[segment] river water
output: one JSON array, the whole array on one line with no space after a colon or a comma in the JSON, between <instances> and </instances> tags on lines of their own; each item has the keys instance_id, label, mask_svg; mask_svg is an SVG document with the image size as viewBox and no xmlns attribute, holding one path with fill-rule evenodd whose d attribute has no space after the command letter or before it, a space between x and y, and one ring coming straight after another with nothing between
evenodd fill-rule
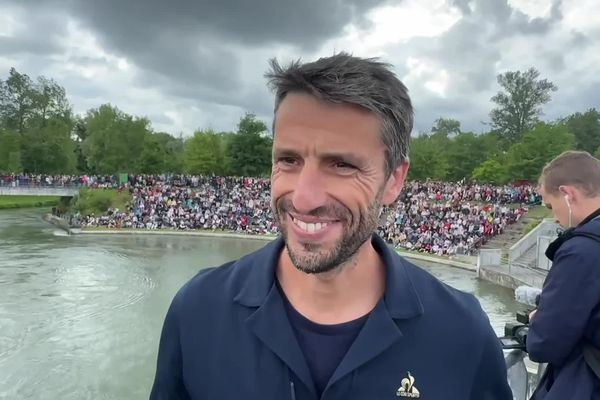
<instances>
[{"instance_id":1,"label":"river water","mask_svg":"<svg viewBox=\"0 0 600 400\"><path fill-rule=\"evenodd\" d=\"M264 245L264 241L175 236L109 236L87 235L69 236L42 221L43 210L0 210L0 399L58 399L62 400L103 399L147 399L153 378L159 337L164 316L172 298L179 287L204 267L217 265L248 253ZM512 291L476 279L473 272L418 261L419 265L450 285L476 295L487 313L497 333L501 334L505 322L511 319L519 306L513 299Z\"/></svg>"}]
</instances>

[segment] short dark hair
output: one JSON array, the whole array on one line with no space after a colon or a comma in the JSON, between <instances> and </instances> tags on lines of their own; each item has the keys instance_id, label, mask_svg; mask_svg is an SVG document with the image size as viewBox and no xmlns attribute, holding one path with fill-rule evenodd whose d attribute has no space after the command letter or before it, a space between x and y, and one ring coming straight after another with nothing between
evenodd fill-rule
<instances>
[{"instance_id":1,"label":"short dark hair","mask_svg":"<svg viewBox=\"0 0 600 400\"><path fill-rule=\"evenodd\" d=\"M587 196L592 197L600 194L600 161L587 152L583 151L565 151L549 162L543 169L539 179L539 183L547 193L557 195L561 185L568 185L575 186L582 190Z\"/></svg>"},{"instance_id":2,"label":"short dark hair","mask_svg":"<svg viewBox=\"0 0 600 400\"><path fill-rule=\"evenodd\" d=\"M283 68L275 58L270 60L271 71L265 74L270 87L276 94L274 111L276 113L283 99L291 92L303 92L325 101L333 103L347 103L360 106L377 114L382 120L380 137L385 148L385 167L387 176L404 161L408 161L409 142L414 120L413 109L407 89L391 70L391 65L374 58L361 58L342 52L329 57L321 58L316 61L302 64L300 60L295 61Z\"/></svg>"}]
</instances>

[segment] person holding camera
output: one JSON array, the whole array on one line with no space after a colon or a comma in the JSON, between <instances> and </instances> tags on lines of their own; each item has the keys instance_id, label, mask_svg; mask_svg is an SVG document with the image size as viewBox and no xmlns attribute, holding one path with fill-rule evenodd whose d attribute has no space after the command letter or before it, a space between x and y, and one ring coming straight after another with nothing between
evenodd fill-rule
<instances>
[{"instance_id":1,"label":"person holding camera","mask_svg":"<svg viewBox=\"0 0 600 400\"><path fill-rule=\"evenodd\" d=\"M544 204L552 210L555 220L566 230L547 248L546 255L553 263L540 294L538 308L531 313L529 330L526 342L527 350L532 361L549 364L531 400L576 399L581 400L600 399L600 378L598 374L598 355L600 347L600 161L586 152L568 151L558 156L545 166L540 177L540 190Z\"/></svg>"}]
</instances>

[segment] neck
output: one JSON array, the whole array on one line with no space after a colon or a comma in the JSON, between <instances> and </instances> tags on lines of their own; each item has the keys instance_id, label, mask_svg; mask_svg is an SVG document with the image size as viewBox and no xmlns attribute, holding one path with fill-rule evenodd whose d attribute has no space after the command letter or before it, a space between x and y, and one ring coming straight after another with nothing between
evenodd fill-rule
<instances>
[{"instance_id":1,"label":"neck","mask_svg":"<svg viewBox=\"0 0 600 400\"><path fill-rule=\"evenodd\" d=\"M326 324L336 324L353 320L365 315L373 309L384 293L385 285L385 268L379 256L368 239L361 247L352 259L343 265L330 272L322 274L307 274L296 269L290 259L286 250L282 251L277 268L277 278L288 299L297 311L315 323Z\"/></svg>"},{"instance_id":2,"label":"neck","mask_svg":"<svg viewBox=\"0 0 600 400\"><path fill-rule=\"evenodd\" d=\"M600 209L600 197L596 198L591 198L582 203L579 210L578 209L578 214L575 222L574 220L573 227L578 225Z\"/></svg>"}]
</instances>

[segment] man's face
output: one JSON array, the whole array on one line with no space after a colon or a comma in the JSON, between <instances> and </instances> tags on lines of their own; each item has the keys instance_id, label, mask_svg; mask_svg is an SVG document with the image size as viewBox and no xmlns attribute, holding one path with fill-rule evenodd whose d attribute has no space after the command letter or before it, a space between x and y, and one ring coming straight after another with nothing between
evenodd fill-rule
<instances>
[{"instance_id":1,"label":"man's face","mask_svg":"<svg viewBox=\"0 0 600 400\"><path fill-rule=\"evenodd\" d=\"M561 193L551 193L546 191L542 185L540 188L540 193L542 197L542 202L548 209L552 210L553 215L555 222L566 228L570 228L569 215L569 209L566 201L564 197L565 195ZM574 223L571 221L571 225Z\"/></svg>"},{"instance_id":2,"label":"man's face","mask_svg":"<svg viewBox=\"0 0 600 400\"><path fill-rule=\"evenodd\" d=\"M382 205L393 202L401 190L409 164L404 164L395 170L386 181L384 170L384 148L379 137L380 121L377 116L356 106L324 103L309 95L292 93L283 100L276 114L271 190L273 214L284 239L291 260L298 270L308 273L320 273L329 271L347 262L370 237L378 225Z\"/></svg>"}]
</instances>

